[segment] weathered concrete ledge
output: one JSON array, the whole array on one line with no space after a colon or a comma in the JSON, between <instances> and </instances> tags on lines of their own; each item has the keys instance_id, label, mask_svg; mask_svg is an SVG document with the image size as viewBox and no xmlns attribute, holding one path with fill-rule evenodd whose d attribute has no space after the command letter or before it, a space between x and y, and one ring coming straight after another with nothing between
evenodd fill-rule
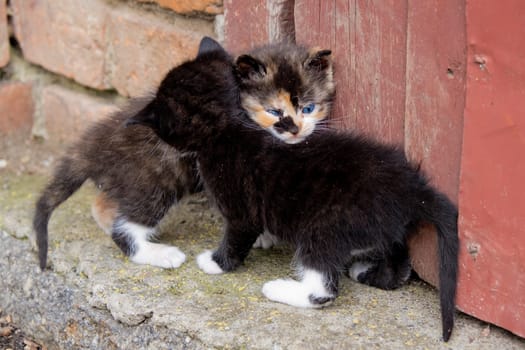
<instances>
[{"instance_id":1,"label":"weathered concrete ledge","mask_svg":"<svg viewBox=\"0 0 525 350\"><path fill-rule=\"evenodd\" d=\"M53 269L42 274L38 269L30 223L35 199L47 179L43 176L18 174L0 168L0 308L13 315L15 322L26 332L52 349L205 349L209 348L304 349L523 349L524 341L504 331L481 322L458 313L456 327L450 342L446 344L439 339L441 331L437 291L421 282L413 281L399 290L387 292L357 284L345 278L342 283L340 296L333 305L323 310L298 309L266 300L260 290L265 281L293 274L290 266L291 252L284 247L252 251L243 267L234 273L218 276L206 275L197 268L194 257L203 250L215 247L221 236L221 218L209 206L204 196L193 196L172 210L161 226L161 240L177 246L187 254L187 260L179 269L167 270L133 264L126 260L108 236L98 229L91 217L89 207L94 192L92 186L86 185L55 212L50 224L50 259Z\"/></svg>"}]
</instances>

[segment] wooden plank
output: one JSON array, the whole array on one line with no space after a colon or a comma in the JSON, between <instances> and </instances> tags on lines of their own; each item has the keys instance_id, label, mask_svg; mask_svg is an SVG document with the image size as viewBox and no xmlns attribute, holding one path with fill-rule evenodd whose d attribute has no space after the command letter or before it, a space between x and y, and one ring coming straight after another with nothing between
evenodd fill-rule
<instances>
[{"instance_id":1,"label":"wooden plank","mask_svg":"<svg viewBox=\"0 0 525 350\"><path fill-rule=\"evenodd\" d=\"M268 18L269 16L266 1L235 0L224 0L224 44L227 49L237 53L248 50L256 46L268 42Z\"/></svg>"},{"instance_id":2,"label":"wooden plank","mask_svg":"<svg viewBox=\"0 0 525 350\"><path fill-rule=\"evenodd\" d=\"M416 160L421 160L423 168L430 174L434 183L455 201L457 200L462 139L463 114L465 99L465 75L466 53L465 21L464 17L465 9L463 0L438 0L420 1L414 0L409 2L406 87L407 91L406 102L405 138L407 153Z\"/></svg>"},{"instance_id":3,"label":"wooden plank","mask_svg":"<svg viewBox=\"0 0 525 350\"><path fill-rule=\"evenodd\" d=\"M270 42L277 42L282 41L294 43L295 41L295 29L294 14L295 0L267 0L268 18L268 37Z\"/></svg>"},{"instance_id":4,"label":"wooden plank","mask_svg":"<svg viewBox=\"0 0 525 350\"><path fill-rule=\"evenodd\" d=\"M315 45L332 50L335 63L335 77L337 85L337 95L332 118L343 128L355 128L375 136L384 141L403 144L404 138L403 132L405 91L406 1L372 1L364 0L342 1L297 0L295 8L296 37L298 42L311 46Z\"/></svg>"},{"instance_id":5,"label":"wooden plank","mask_svg":"<svg viewBox=\"0 0 525 350\"><path fill-rule=\"evenodd\" d=\"M224 0L224 25L225 47L235 53L239 53L269 42L288 41L294 41L295 36L294 31L294 19L293 14L294 0L269 0L263 1L235 0Z\"/></svg>"},{"instance_id":6,"label":"wooden plank","mask_svg":"<svg viewBox=\"0 0 525 350\"><path fill-rule=\"evenodd\" d=\"M336 89L336 99L331 118L336 124L343 128L356 128L355 74L355 59L354 54L355 32L353 26L355 15L355 5L353 1L296 0L295 9L296 42L309 46L317 46L323 49L331 49L334 62Z\"/></svg>"},{"instance_id":7,"label":"wooden plank","mask_svg":"<svg viewBox=\"0 0 525 350\"><path fill-rule=\"evenodd\" d=\"M382 141L403 145L404 139L405 95L406 39L406 27L407 1L391 0L357 0L356 4L355 29L355 76L356 86L355 91L357 123L357 127L370 133Z\"/></svg>"},{"instance_id":8,"label":"wooden plank","mask_svg":"<svg viewBox=\"0 0 525 350\"><path fill-rule=\"evenodd\" d=\"M453 201L457 203L462 137L463 113L465 98L465 66L466 56L464 8L464 0L435 0L421 1L413 0L408 2L407 44L406 93L405 150L411 159L421 162L423 170L430 176L431 182L448 195ZM427 228L411 242L411 255L414 268L422 278L437 286L438 274L436 251L436 234L432 228Z\"/></svg>"},{"instance_id":9,"label":"wooden plank","mask_svg":"<svg viewBox=\"0 0 525 350\"><path fill-rule=\"evenodd\" d=\"M460 191L461 272L457 306L465 312L505 328L525 338L525 193L525 111L525 68L523 64L525 56L525 3L520 0L511 0L495 2L489 0L467 1L468 64L467 69L467 101L465 111L464 136Z\"/></svg>"}]
</instances>

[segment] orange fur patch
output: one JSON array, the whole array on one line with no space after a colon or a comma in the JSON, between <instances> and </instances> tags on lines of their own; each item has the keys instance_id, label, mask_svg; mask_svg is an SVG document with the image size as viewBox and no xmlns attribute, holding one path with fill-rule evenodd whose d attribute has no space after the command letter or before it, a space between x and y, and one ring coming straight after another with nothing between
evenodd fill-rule
<instances>
[{"instance_id":1,"label":"orange fur patch","mask_svg":"<svg viewBox=\"0 0 525 350\"><path fill-rule=\"evenodd\" d=\"M281 89L278 93L277 96L279 103L281 109L285 112L284 114L289 116L293 118L293 117L296 113L295 109L291 101L290 93L286 91Z\"/></svg>"},{"instance_id":2,"label":"orange fur patch","mask_svg":"<svg viewBox=\"0 0 525 350\"><path fill-rule=\"evenodd\" d=\"M254 115L254 120L260 125L264 128L268 128L280 120L276 117L275 117L268 115L263 109L262 111L256 112Z\"/></svg>"},{"instance_id":3,"label":"orange fur patch","mask_svg":"<svg viewBox=\"0 0 525 350\"><path fill-rule=\"evenodd\" d=\"M266 112L263 106L256 100L252 98L247 98L243 100L243 107L250 115L253 120L258 124L264 128L269 128L278 121L278 118L270 115Z\"/></svg>"},{"instance_id":4,"label":"orange fur patch","mask_svg":"<svg viewBox=\"0 0 525 350\"><path fill-rule=\"evenodd\" d=\"M111 200L107 196L104 192L99 192L95 198L92 204L92 215L99 227L107 233L110 234L114 222L118 214L118 204Z\"/></svg>"}]
</instances>

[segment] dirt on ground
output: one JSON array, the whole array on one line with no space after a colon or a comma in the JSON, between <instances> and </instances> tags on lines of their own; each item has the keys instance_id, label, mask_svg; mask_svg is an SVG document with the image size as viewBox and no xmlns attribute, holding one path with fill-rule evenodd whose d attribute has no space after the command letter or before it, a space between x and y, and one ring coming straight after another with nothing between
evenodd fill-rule
<instances>
[{"instance_id":1,"label":"dirt on ground","mask_svg":"<svg viewBox=\"0 0 525 350\"><path fill-rule=\"evenodd\" d=\"M19 328L13 323L13 319L11 315L4 315L0 308L0 350L47 350L47 348L42 344L29 337Z\"/></svg>"}]
</instances>

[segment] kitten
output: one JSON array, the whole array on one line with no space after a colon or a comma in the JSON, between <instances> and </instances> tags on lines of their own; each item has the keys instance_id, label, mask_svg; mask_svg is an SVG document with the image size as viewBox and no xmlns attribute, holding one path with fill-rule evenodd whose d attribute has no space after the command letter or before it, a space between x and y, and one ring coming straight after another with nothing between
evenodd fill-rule
<instances>
[{"instance_id":1,"label":"kitten","mask_svg":"<svg viewBox=\"0 0 525 350\"><path fill-rule=\"evenodd\" d=\"M326 119L330 112L335 93L335 85L333 79L333 69L330 50L310 49L303 46L287 43L276 43L259 47L244 55L239 56L236 61L237 69L242 78L239 82L242 105L252 120L283 142L293 144L301 142L313 132L326 126ZM267 249L278 243L279 238L266 231L257 238L253 247ZM323 57L324 66L319 69L306 69L308 61L314 57ZM288 75L297 75L299 79L290 80ZM290 86L294 82L298 82L297 86ZM292 90L294 95L289 95Z\"/></svg>"},{"instance_id":2,"label":"kitten","mask_svg":"<svg viewBox=\"0 0 525 350\"><path fill-rule=\"evenodd\" d=\"M92 214L99 226L110 235L119 248L134 262L168 268L179 267L185 260L185 255L176 247L150 242L150 238L155 235L155 227L170 207L188 193L198 192L201 188L195 158L191 155L175 151L155 135L149 128L139 127L133 129L125 128L124 122L151 101L138 99L132 101L129 107L97 123L86 131L78 142L74 144L60 161L50 182L44 190L37 202L33 225L36 233L40 266L44 270L47 263L48 233L48 222L53 210L74 193L87 179L91 179L100 191L92 205Z\"/></svg>"},{"instance_id":3,"label":"kitten","mask_svg":"<svg viewBox=\"0 0 525 350\"><path fill-rule=\"evenodd\" d=\"M381 144L352 133L324 130L312 134L303 142L291 145L278 142L267 132L259 129L240 107L240 95L230 56L220 48L215 49L171 71L162 83L154 102L128 121L128 125L140 124L149 126L165 141L179 150L195 152L206 189L213 195L226 223L223 241L215 252L207 251L198 256L197 263L205 272L215 274L233 270L243 262L260 232L266 229L296 247L295 259L299 269L299 281L280 279L268 282L263 286L263 294L272 300L300 307L323 307L336 299L340 274L356 255L391 260L404 259L408 235L423 221L435 224L438 234L440 265L440 297L444 341L448 340L452 331L457 274L458 239L457 232L457 210L447 197L429 185L417 166L410 163L400 149ZM325 65L323 55L315 55L304 63L304 69L321 70ZM251 65L236 67L239 78L262 73Z\"/></svg>"},{"instance_id":4,"label":"kitten","mask_svg":"<svg viewBox=\"0 0 525 350\"><path fill-rule=\"evenodd\" d=\"M324 129L327 116L330 112L335 93L332 64L329 50L309 49L301 46L285 43L277 43L258 48L247 54L239 56L236 61L236 69L239 76L239 85L242 105L251 119L278 139L290 144L302 142L316 130ZM387 257L371 255L360 249L351 250L352 261L348 264L347 274L354 280L383 289L393 289L399 287L409 278L411 271L408 249L400 246L395 253ZM259 235L253 247L266 249L280 242L278 237L266 230L263 234ZM319 64L313 70L309 63L313 59L318 59Z\"/></svg>"}]
</instances>

